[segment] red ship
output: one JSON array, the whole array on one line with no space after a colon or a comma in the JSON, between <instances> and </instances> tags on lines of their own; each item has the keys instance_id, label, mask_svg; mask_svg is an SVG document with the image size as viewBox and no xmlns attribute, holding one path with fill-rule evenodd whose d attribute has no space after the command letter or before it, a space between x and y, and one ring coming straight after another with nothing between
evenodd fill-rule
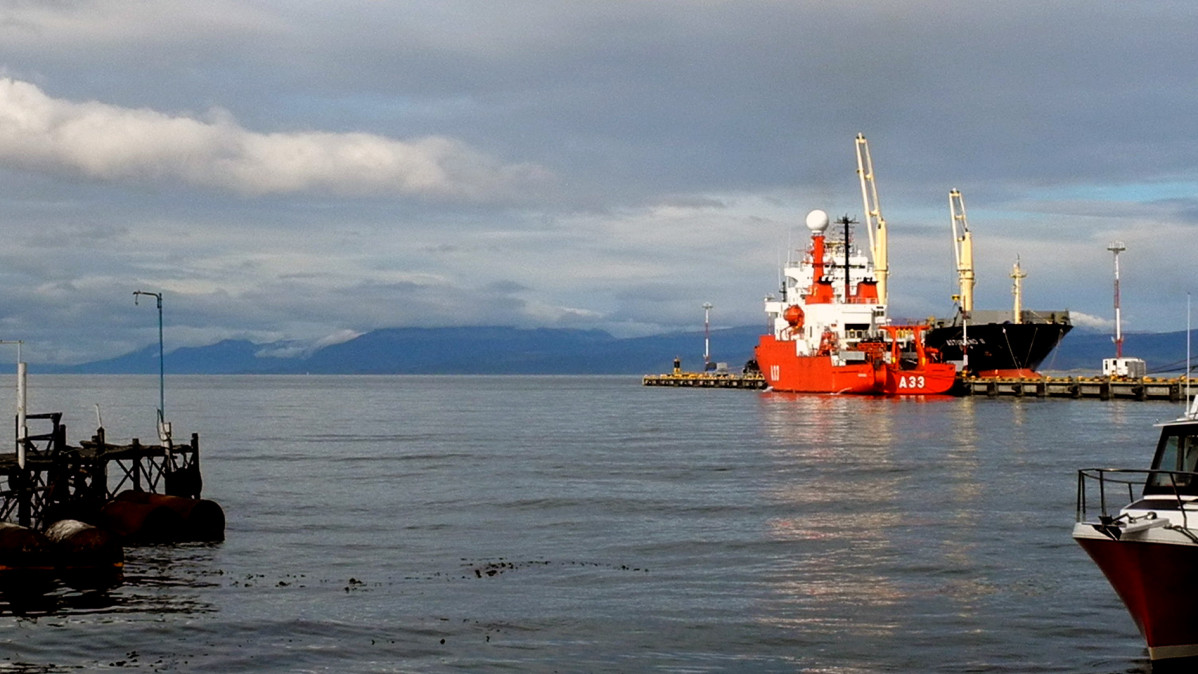
<instances>
[{"instance_id":1,"label":"red ship","mask_svg":"<svg viewBox=\"0 0 1198 674\"><path fill-rule=\"evenodd\" d=\"M924 346L924 325L890 325L886 312L886 231L872 186L872 169L864 137L858 134L858 165L869 220L872 259L851 243L851 220L846 216L838 221L843 227L843 240L829 240L825 234L830 224L827 213L818 209L807 215L806 224L811 233L811 243L801 261L786 264L780 298L766 297L765 309L771 323L771 333L761 337L755 351L757 364L769 387L781 392L899 395L945 394L955 382L956 366L941 361L938 351Z\"/></svg>"},{"instance_id":2,"label":"red ship","mask_svg":"<svg viewBox=\"0 0 1198 674\"><path fill-rule=\"evenodd\" d=\"M1126 607L1147 644L1150 659L1186 663L1190 669L1198 662L1198 588L1192 580L1198 568L1198 397L1183 418L1163 425L1150 470L1106 469L1079 470L1077 522L1071 534L1101 570ZM1132 501L1114 513L1108 509L1108 502L1120 495Z\"/></svg>"}]
</instances>

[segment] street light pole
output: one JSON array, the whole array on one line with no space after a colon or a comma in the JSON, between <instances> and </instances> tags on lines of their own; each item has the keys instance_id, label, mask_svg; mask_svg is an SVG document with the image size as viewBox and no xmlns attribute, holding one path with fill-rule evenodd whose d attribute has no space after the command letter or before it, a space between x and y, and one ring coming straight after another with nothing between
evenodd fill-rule
<instances>
[{"instance_id":1,"label":"street light pole","mask_svg":"<svg viewBox=\"0 0 1198 674\"><path fill-rule=\"evenodd\" d=\"M142 295L153 296L156 300L158 315L159 357L159 381L160 397L158 411L158 432L161 440L165 442L170 439L170 428L165 419L164 388L164 362L163 339L162 294L138 290L133 292L136 306L138 302L138 297Z\"/></svg>"},{"instance_id":2,"label":"street light pole","mask_svg":"<svg viewBox=\"0 0 1198 674\"><path fill-rule=\"evenodd\" d=\"M1119 253L1127 249L1121 241L1114 241L1106 248L1114 254L1114 296L1116 357L1122 358L1123 337L1121 327L1120 288L1119 263Z\"/></svg>"},{"instance_id":3,"label":"street light pole","mask_svg":"<svg viewBox=\"0 0 1198 674\"><path fill-rule=\"evenodd\" d=\"M702 306L705 311L705 336L704 359L704 370L705 372L711 369L710 364L710 311L714 306L709 302L705 302Z\"/></svg>"}]
</instances>

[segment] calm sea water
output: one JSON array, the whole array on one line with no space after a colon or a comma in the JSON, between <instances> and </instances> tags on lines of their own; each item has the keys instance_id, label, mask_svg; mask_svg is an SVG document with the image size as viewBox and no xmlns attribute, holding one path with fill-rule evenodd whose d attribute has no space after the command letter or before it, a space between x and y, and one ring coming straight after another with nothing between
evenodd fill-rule
<instances>
[{"instance_id":1,"label":"calm sea water","mask_svg":"<svg viewBox=\"0 0 1198 674\"><path fill-rule=\"evenodd\" d=\"M642 388L637 377L167 377L166 408L178 434L200 433L205 495L223 505L229 523L225 543L127 549L126 582L102 597L57 592L43 609L27 615L0 614L0 672L55 672L85 669L220 672L557 671L768 672L1150 672L1143 644L1115 594L1070 537L1078 467L1145 464L1156 435L1153 422L1178 416L1180 404L1129 401L1002 399L887 400L749 392ZM93 432L99 407L110 438L152 440L157 377L49 377L31 376L31 411L63 411L72 443Z\"/></svg>"}]
</instances>

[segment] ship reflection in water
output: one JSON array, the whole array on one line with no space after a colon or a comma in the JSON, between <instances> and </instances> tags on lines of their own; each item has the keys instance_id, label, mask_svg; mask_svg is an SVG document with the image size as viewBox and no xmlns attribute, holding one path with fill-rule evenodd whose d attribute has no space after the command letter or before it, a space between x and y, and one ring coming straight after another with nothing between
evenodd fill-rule
<instances>
[{"instance_id":1,"label":"ship reflection in water","mask_svg":"<svg viewBox=\"0 0 1198 674\"><path fill-rule=\"evenodd\" d=\"M903 630L901 606L910 596L900 580L886 572L887 562L897 555L892 533L902 525L903 515L894 505L904 480L895 468L891 445L892 417L878 414L869 434L855 432L853 404L843 397L772 393L762 396L765 429L778 443L774 456L786 480L774 486L771 496L795 512L793 516L769 520L769 536L794 548L788 563L778 570L776 604L765 613L778 625L808 633L835 634L848 641L871 641Z\"/></svg>"},{"instance_id":2,"label":"ship reflection in water","mask_svg":"<svg viewBox=\"0 0 1198 674\"><path fill-rule=\"evenodd\" d=\"M1004 535L1024 528L1033 504L1022 502L1021 491L1028 488L1026 477L997 480L985 477L1006 464L1025 465L1038 459L1026 441L1039 434L1044 408L1030 408L1021 401L941 398L875 398L765 394L760 397L762 426L773 448L775 470L769 495L792 513L767 522L768 535L788 550L787 561L777 568L773 596L761 619L791 631L814 644L834 643L867 671L869 663L894 665L896 654L906 652L912 672L932 662L968 664L971 660L1001 668L1002 661L1026 667L1028 654L1009 653L1011 640L992 639L996 619L1012 632L1038 633L1059 623L1066 630L1077 620L1066 606L1031 619L1018 607L1047 599L1056 592L1061 575L1051 559L1057 543L1040 544L1055 532L1051 525L1019 542L1020 553L1012 554L1013 539ZM980 412L1002 414L1006 436L996 435ZM888 656L873 654L872 650L894 648Z\"/></svg>"}]
</instances>

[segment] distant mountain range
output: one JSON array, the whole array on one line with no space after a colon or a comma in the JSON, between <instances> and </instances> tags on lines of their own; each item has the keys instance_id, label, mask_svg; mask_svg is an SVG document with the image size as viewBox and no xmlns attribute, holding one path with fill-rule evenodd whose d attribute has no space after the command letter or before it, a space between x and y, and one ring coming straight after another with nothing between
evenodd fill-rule
<instances>
[{"instance_id":1,"label":"distant mountain range","mask_svg":"<svg viewBox=\"0 0 1198 674\"><path fill-rule=\"evenodd\" d=\"M167 374L645 374L671 371L673 358L680 357L684 371L702 370L704 339L703 331L674 333L638 338L617 338L600 330L540 329L482 326L454 328L399 328L374 330L348 341L289 357L267 354L300 353L291 344L256 344L241 340L228 340L204 347L187 347L170 350L164 358ZM1115 355L1111 335L1073 330L1041 366L1044 371L1100 371L1102 359ZM1185 331L1169 333L1126 333L1123 355L1144 358L1150 371L1182 371L1186 357ZM30 364L30 372L50 374L157 374L159 365L157 344L116 358L68 366ZM761 327L739 327L711 331L710 338L712 361L727 363L730 370L739 371L750 358Z\"/></svg>"}]
</instances>

